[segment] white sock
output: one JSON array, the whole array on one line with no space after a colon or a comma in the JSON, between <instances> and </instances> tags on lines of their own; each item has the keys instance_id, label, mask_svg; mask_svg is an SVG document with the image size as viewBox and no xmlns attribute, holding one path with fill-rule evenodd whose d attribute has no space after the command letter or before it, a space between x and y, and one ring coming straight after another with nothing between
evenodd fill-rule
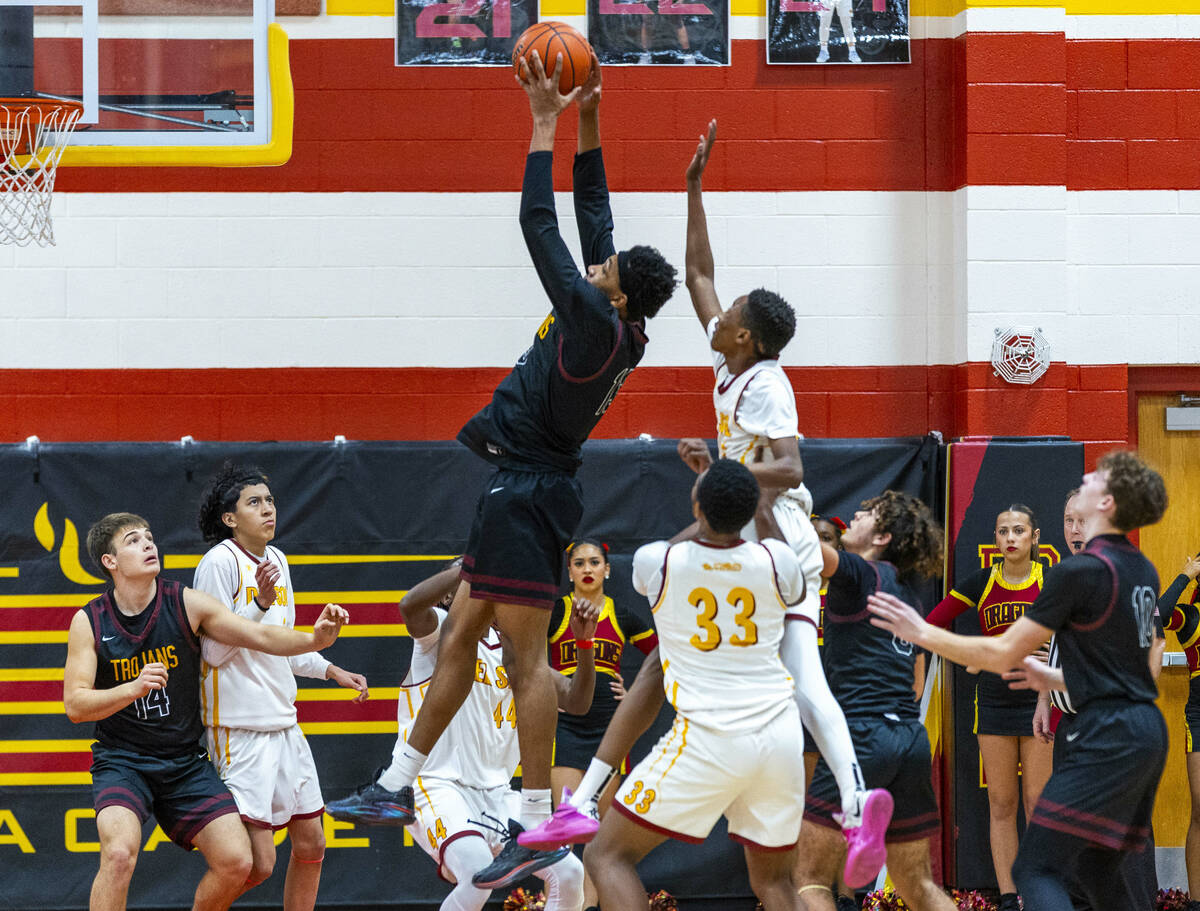
<instances>
[{"instance_id":1,"label":"white sock","mask_svg":"<svg viewBox=\"0 0 1200 911\"><path fill-rule=\"evenodd\" d=\"M406 744L394 753L392 763L380 776L378 780L380 785L390 791L396 791L403 787L412 785L427 760L428 756Z\"/></svg>"},{"instance_id":2,"label":"white sock","mask_svg":"<svg viewBox=\"0 0 1200 911\"><path fill-rule=\"evenodd\" d=\"M545 789L529 789L523 788L521 792L521 817L520 822L523 828L527 830L539 825L550 818L552 810L551 792L549 788Z\"/></svg>"},{"instance_id":3,"label":"white sock","mask_svg":"<svg viewBox=\"0 0 1200 911\"><path fill-rule=\"evenodd\" d=\"M583 908L584 890L584 867L576 855L570 853L556 863L533 873L533 875L543 880L546 886L545 893L545 911L579 911Z\"/></svg>"},{"instance_id":4,"label":"white sock","mask_svg":"<svg viewBox=\"0 0 1200 911\"><path fill-rule=\"evenodd\" d=\"M577 791L570 796L568 802L577 809L586 809L588 802L598 802L599 796L616 773L616 769L607 763L597 758L593 757Z\"/></svg>"}]
</instances>

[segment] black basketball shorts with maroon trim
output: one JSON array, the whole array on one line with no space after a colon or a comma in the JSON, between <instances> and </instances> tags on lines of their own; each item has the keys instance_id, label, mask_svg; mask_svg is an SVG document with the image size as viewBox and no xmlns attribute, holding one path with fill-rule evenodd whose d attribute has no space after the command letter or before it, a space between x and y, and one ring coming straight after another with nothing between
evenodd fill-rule
<instances>
[{"instance_id":1,"label":"black basketball shorts with maroon trim","mask_svg":"<svg viewBox=\"0 0 1200 911\"><path fill-rule=\"evenodd\" d=\"M931 781L931 749L925 727L917 720L847 719L849 730L867 788L885 788L892 794L895 804L892 819L885 837L885 842L904 842L930 837L940 830L940 817ZM822 756L818 761L811 785L806 795L804 820L830 828L839 828L832 815L841 811L841 801L836 779Z\"/></svg>"},{"instance_id":2,"label":"black basketball shorts with maroon trim","mask_svg":"<svg viewBox=\"0 0 1200 911\"><path fill-rule=\"evenodd\" d=\"M1032 840L1031 850L1064 850L1071 853L1090 845L1117 851L1143 851L1149 838L1154 800L1167 753L1167 729L1160 711L1153 703L1110 699L1090 701L1062 734L1062 752L1038 802L1021 843L1021 853Z\"/></svg>"},{"instance_id":3,"label":"black basketball shorts with maroon trim","mask_svg":"<svg viewBox=\"0 0 1200 911\"><path fill-rule=\"evenodd\" d=\"M93 758L91 769L94 808L98 813L107 806L123 806L134 812L142 824L152 815L172 842L190 850L193 846L193 839L208 823L220 816L239 812L233 797L218 776L203 747L198 745L195 751L181 757L161 758L103 746L97 743L92 746Z\"/></svg>"},{"instance_id":4,"label":"black basketball shorts with maroon trim","mask_svg":"<svg viewBox=\"0 0 1200 911\"><path fill-rule=\"evenodd\" d=\"M489 479L479 499L463 562L463 579L470 583L472 598L551 609L560 591L566 548L576 531L583 512L581 488L577 479L564 472L545 472L499 469Z\"/></svg>"}]
</instances>

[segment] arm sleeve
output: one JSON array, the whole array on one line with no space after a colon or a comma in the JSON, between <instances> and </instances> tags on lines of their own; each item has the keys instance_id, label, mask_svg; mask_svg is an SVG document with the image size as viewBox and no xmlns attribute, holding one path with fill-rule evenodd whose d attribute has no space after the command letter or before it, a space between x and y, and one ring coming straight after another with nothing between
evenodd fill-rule
<instances>
[{"instance_id":1,"label":"arm sleeve","mask_svg":"<svg viewBox=\"0 0 1200 911\"><path fill-rule=\"evenodd\" d=\"M665 541L656 541L641 547L636 551L633 560L632 583L635 590L646 597L652 605L658 601L665 580L664 575L665 561L670 545Z\"/></svg>"},{"instance_id":2,"label":"arm sleeve","mask_svg":"<svg viewBox=\"0 0 1200 911\"><path fill-rule=\"evenodd\" d=\"M1183 593L1191 581L1186 575L1181 573L1172 582L1158 600L1159 615L1169 615L1182 600Z\"/></svg>"},{"instance_id":3,"label":"arm sleeve","mask_svg":"<svg viewBox=\"0 0 1200 911\"><path fill-rule=\"evenodd\" d=\"M772 372L762 371L750 379L736 407L735 417L739 425L746 431L772 440L798 436L798 423L794 395L779 382L777 375Z\"/></svg>"},{"instance_id":4,"label":"arm sleeve","mask_svg":"<svg viewBox=\"0 0 1200 911\"><path fill-rule=\"evenodd\" d=\"M974 605L957 591L953 591L935 606L926 618L929 624L946 629L950 629L955 619Z\"/></svg>"},{"instance_id":5,"label":"arm sleeve","mask_svg":"<svg viewBox=\"0 0 1200 911\"><path fill-rule=\"evenodd\" d=\"M795 682L795 696L803 721L813 735L819 749L836 778L844 810L848 808L854 792L864 787L854 748L843 713L829 688L823 671L818 647L816 626L806 619L785 622L784 636L781 645L781 658Z\"/></svg>"},{"instance_id":6,"label":"arm sleeve","mask_svg":"<svg viewBox=\"0 0 1200 911\"><path fill-rule=\"evenodd\" d=\"M575 156L573 171L573 191L575 212L585 266L602 263L616 251L612 236L614 226L601 149L597 148Z\"/></svg>"},{"instance_id":7,"label":"arm sleeve","mask_svg":"<svg viewBox=\"0 0 1200 911\"><path fill-rule=\"evenodd\" d=\"M788 545L776 539L767 539L762 542L770 554L773 562L776 583L784 602L788 607L788 617L796 615L805 593L805 581L797 556ZM806 617L815 623L819 621L819 616ZM819 612L819 600L813 599L808 603L818 605Z\"/></svg>"},{"instance_id":8,"label":"arm sleeve","mask_svg":"<svg viewBox=\"0 0 1200 911\"><path fill-rule=\"evenodd\" d=\"M254 600L249 598L238 598L241 587L241 572L236 558L225 546L219 545L204 555L195 571L192 587L213 597L238 615L254 622L259 622L270 612L260 610ZM205 663L212 667L221 667L237 653L239 647L219 643L206 636L201 636L201 655Z\"/></svg>"}]
</instances>

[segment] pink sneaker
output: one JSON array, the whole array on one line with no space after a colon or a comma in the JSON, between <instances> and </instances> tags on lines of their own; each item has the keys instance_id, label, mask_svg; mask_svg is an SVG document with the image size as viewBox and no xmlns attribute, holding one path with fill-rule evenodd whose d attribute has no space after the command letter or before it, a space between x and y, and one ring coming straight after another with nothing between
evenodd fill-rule
<instances>
[{"instance_id":1,"label":"pink sneaker","mask_svg":"<svg viewBox=\"0 0 1200 911\"><path fill-rule=\"evenodd\" d=\"M866 886L874 880L886 859L885 836L893 812L894 802L889 792L883 789L874 789L867 791L860 810L860 824L855 827L843 829L848 845L843 881L851 887L856 889Z\"/></svg>"},{"instance_id":2,"label":"pink sneaker","mask_svg":"<svg viewBox=\"0 0 1200 911\"><path fill-rule=\"evenodd\" d=\"M595 816L574 807L567 800L571 793L569 789L564 789L562 801L547 821L537 826L520 833L517 837L518 844L540 851L551 850L564 844L580 844L589 842L594 838L599 826L599 821Z\"/></svg>"}]
</instances>

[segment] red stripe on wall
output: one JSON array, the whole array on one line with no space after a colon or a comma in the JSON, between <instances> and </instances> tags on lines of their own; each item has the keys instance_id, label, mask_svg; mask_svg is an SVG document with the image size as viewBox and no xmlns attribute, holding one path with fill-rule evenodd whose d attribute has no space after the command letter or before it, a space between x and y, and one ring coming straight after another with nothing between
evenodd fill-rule
<instances>
[{"instance_id":1,"label":"red stripe on wall","mask_svg":"<svg viewBox=\"0 0 1200 911\"><path fill-rule=\"evenodd\" d=\"M705 174L709 190L949 190L970 184L1066 184L1072 189L1200 188L1197 142L1200 138L1200 89L1194 79L1200 48L1199 40L1068 40L1060 33L974 33L959 38L912 41L912 64L846 67L766 66L763 41L735 40L731 68L613 67L605 72L604 133L610 185L614 191L676 191L696 137L711 117L720 119L723 150ZM291 45L297 116L293 159L281 169L63 168L58 179L60 192L209 191L339 192L344 191L518 191L529 132L527 103L505 68L394 67L392 41L368 39L295 40ZM565 117L560 128L557 180L566 187L575 139L575 118Z\"/></svg>"},{"instance_id":2,"label":"red stripe on wall","mask_svg":"<svg viewBox=\"0 0 1200 911\"><path fill-rule=\"evenodd\" d=\"M3 441L20 442L34 433L44 441L175 440L188 433L201 440L260 440L262 413L272 413L272 436L281 440L328 440L341 433L351 439L452 440L464 422L488 401L506 368L359 368L290 368L254 370L0 370L0 426L7 429ZM987 362L957 365L787 368L797 396L801 431L812 437L881 437L919 435L935 429L947 436L1068 434L1078 440L1111 443L1129 436L1127 366L1121 365L1080 366L1057 363L1033 386L1011 386L995 376ZM644 432L660 438L715 434L711 370L703 367L643 368L636 370L592 436L599 438L630 438ZM144 388L154 394L129 393Z\"/></svg>"}]
</instances>

